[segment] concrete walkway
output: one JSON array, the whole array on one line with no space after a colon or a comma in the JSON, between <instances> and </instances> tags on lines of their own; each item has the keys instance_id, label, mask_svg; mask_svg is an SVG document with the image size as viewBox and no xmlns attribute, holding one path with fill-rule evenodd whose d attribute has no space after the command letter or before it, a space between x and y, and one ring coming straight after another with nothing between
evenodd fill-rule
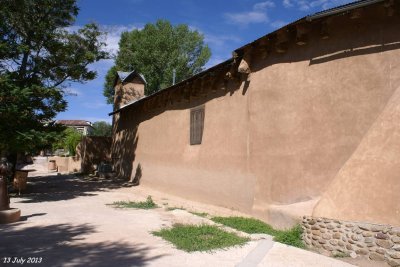
<instances>
[{"instance_id":1,"label":"concrete walkway","mask_svg":"<svg viewBox=\"0 0 400 267\"><path fill-rule=\"evenodd\" d=\"M42 262L34 266L119 266L238 266L242 267L257 266L319 266L353 266L341 261L303 250L273 242L268 236L264 239L252 240L242 247L238 247L206 253L202 252L188 253L176 249L169 243L151 234L152 231L178 223L212 223L211 221L182 210L169 211L163 207L153 210L116 209L106 205L115 201L128 200L145 200L149 191L139 187L128 187L124 184L108 181L94 181L73 176L59 176L31 177L27 193L18 198L12 198L11 206L22 210L22 221L12 224L0 226L0 248L1 266L33 265L27 263L28 258ZM153 196L158 205L172 205L167 197ZM4 257L10 257L13 262L16 256L20 263L25 260L24 264L4 264Z\"/></svg>"}]
</instances>

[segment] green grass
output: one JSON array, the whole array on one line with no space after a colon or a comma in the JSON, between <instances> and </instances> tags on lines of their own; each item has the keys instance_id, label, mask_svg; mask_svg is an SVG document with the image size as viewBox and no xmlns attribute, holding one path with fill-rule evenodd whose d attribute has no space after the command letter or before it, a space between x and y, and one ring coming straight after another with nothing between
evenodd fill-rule
<instances>
[{"instance_id":1,"label":"green grass","mask_svg":"<svg viewBox=\"0 0 400 267\"><path fill-rule=\"evenodd\" d=\"M163 229L153 232L153 234L162 238L170 242L178 249L189 252L200 251L207 251L245 244L250 239L241 237L233 233L229 233L220 229L216 226L204 225L199 226L193 225L175 225L169 229Z\"/></svg>"},{"instance_id":2,"label":"green grass","mask_svg":"<svg viewBox=\"0 0 400 267\"><path fill-rule=\"evenodd\" d=\"M185 210L185 208L181 207L167 207L166 210L168 211L179 210L177 209L181 210Z\"/></svg>"},{"instance_id":3,"label":"green grass","mask_svg":"<svg viewBox=\"0 0 400 267\"><path fill-rule=\"evenodd\" d=\"M151 209L159 207L154 202L151 197L152 196L148 196L146 200L146 201L137 202L127 201L120 201L114 202L111 204L106 204L113 206L117 208L127 208L146 209Z\"/></svg>"},{"instance_id":4,"label":"green grass","mask_svg":"<svg viewBox=\"0 0 400 267\"><path fill-rule=\"evenodd\" d=\"M209 214L204 212L200 212L188 211L192 214L200 217L207 217L208 215Z\"/></svg>"},{"instance_id":5,"label":"green grass","mask_svg":"<svg viewBox=\"0 0 400 267\"><path fill-rule=\"evenodd\" d=\"M257 233L262 233L271 235L275 235L277 231L274 229L269 225L259 220L253 218L237 217L214 217L210 220L213 220L215 222L219 223L246 233L252 234Z\"/></svg>"},{"instance_id":6,"label":"green grass","mask_svg":"<svg viewBox=\"0 0 400 267\"><path fill-rule=\"evenodd\" d=\"M343 258L351 256L347 253L341 252L336 252L331 255L335 258Z\"/></svg>"},{"instance_id":7,"label":"green grass","mask_svg":"<svg viewBox=\"0 0 400 267\"><path fill-rule=\"evenodd\" d=\"M292 228L287 230L283 230L277 231L277 233L274 238L274 241L300 248L305 248L301 235L302 235L302 229L300 225L297 225Z\"/></svg>"},{"instance_id":8,"label":"green grass","mask_svg":"<svg viewBox=\"0 0 400 267\"><path fill-rule=\"evenodd\" d=\"M244 232L251 234L260 233L266 234L274 236L274 241L301 248L305 247L301 237L302 233L301 225L297 225L290 229L286 230L276 230L271 226L259 220L253 218L235 217L215 217L211 219L216 222L238 230Z\"/></svg>"}]
</instances>

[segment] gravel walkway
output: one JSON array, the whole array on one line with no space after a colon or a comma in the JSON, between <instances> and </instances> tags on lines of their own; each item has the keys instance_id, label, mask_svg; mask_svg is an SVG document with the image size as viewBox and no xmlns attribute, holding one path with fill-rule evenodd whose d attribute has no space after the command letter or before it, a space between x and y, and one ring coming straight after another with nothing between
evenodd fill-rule
<instances>
[{"instance_id":1,"label":"gravel walkway","mask_svg":"<svg viewBox=\"0 0 400 267\"><path fill-rule=\"evenodd\" d=\"M179 199L172 200L153 191L140 187L131 187L126 183L107 180L90 179L71 175L48 175L29 178L28 191L19 197L12 197L11 207L21 209L22 218L20 222L0 226L0 248L1 266L10 266L27 265L56 267L61 266L186 266L333 266L352 266L343 262L306 251L276 243L269 239L255 238L242 247L238 247L206 253L188 253L178 250L160 238L152 235L151 231L170 226L175 223L190 223L194 224L213 223L209 220L195 215L183 210L168 211L163 205L173 206L179 203ZM153 210L116 209L106 205L115 201L128 200L145 200L149 192L161 207ZM235 212L185 201L185 205L192 205L193 209L224 215L236 215ZM7 264L4 257L10 257L11 263ZM33 264L27 261L38 262Z\"/></svg>"}]
</instances>

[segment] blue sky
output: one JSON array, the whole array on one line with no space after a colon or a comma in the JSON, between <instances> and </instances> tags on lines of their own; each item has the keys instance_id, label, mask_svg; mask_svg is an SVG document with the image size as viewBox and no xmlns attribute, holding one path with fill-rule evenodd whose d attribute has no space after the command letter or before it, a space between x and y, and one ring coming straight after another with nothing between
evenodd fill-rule
<instances>
[{"instance_id":1,"label":"blue sky","mask_svg":"<svg viewBox=\"0 0 400 267\"><path fill-rule=\"evenodd\" d=\"M168 19L173 25L183 23L188 24L191 28L199 31L204 35L205 41L212 51L212 55L205 67L210 67L231 57L231 51L293 21L312 13L350 2L352 0L270 0L266 1L258 0L128 0L77 0L80 11L75 24L72 28L77 28L87 23L94 22L100 25L101 29L108 32L105 40L108 45L107 49L114 55L118 50L118 42L122 32L141 28L147 23L153 23L158 19ZM68 84L68 90L76 95L67 97L69 105L68 110L58 115L56 119L83 119L93 122L102 120L111 122L111 118L107 114L112 111L112 106L107 104L102 93L105 74L113 64L113 59L100 61L92 65L91 69L96 70L98 74L96 79L82 84L76 83Z\"/></svg>"}]
</instances>

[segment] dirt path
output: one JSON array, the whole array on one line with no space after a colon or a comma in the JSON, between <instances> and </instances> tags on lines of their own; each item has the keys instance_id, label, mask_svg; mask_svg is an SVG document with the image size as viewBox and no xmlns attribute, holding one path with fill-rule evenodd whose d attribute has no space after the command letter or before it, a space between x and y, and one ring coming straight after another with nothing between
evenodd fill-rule
<instances>
[{"instance_id":1,"label":"dirt path","mask_svg":"<svg viewBox=\"0 0 400 267\"><path fill-rule=\"evenodd\" d=\"M238 264L246 266L248 259L253 260L252 255L258 253L260 266L284 266L289 261L295 266L314 266L310 263L317 262L319 266L326 261L326 266L350 266L342 262L309 252L274 243L269 246L269 254L264 257L260 252L260 240L251 241L244 246L207 253L187 253L176 249L170 244L152 235L151 231L170 226L174 223L208 223L210 221L182 210L168 211L163 207L153 210L116 209L106 205L115 201L126 200L144 200L148 194L152 194L159 205L178 206L184 202L187 209L223 215L239 214L236 212L187 201L180 202L179 198L168 198L148 189L127 187L123 182L93 181L73 176L61 175L59 176L31 177L28 191L20 197L12 198L12 207L20 208L22 212L22 221L12 224L0 226L0 248L1 264L5 263L3 257L11 257L12 262L16 256L19 260L35 259L42 262L38 266L207 266L234 266Z\"/></svg>"}]
</instances>

